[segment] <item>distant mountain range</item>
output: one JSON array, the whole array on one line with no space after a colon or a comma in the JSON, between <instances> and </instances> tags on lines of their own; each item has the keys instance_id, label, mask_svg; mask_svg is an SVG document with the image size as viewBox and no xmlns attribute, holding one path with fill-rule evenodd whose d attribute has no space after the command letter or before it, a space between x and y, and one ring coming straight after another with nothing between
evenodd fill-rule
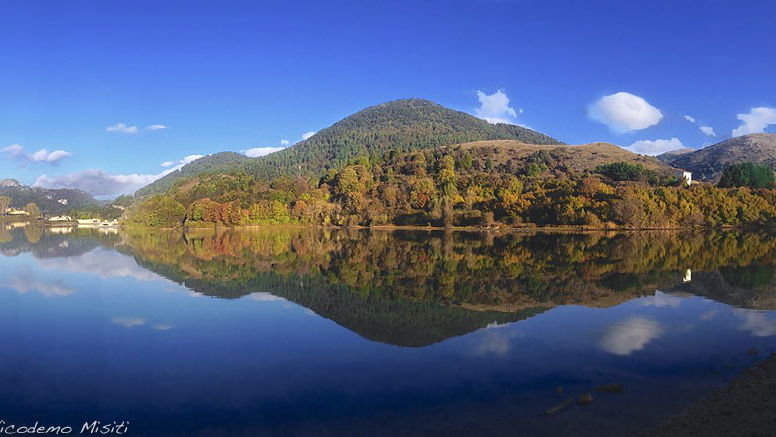
<instances>
[{"instance_id":1,"label":"distant mountain range","mask_svg":"<svg viewBox=\"0 0 776 437\"><path fill-rule=\"evenodd\" d=\"M283 174L293 176L320 176L328 170L342 167L351 159L361 156L377 157L390 150L399 153L482 140L514 140L530 144L563 144L552 137L520 126L505 124L492 124L463 112L452 110L427 100L417 99L404 99L369 107L350 116L319 132L311 137L283 150L263 157L253 158L229 152L212 155L199 159L139 190L136 194L143 196L165 192L178 180L199 174L237 170L244 171L261 179L268 179Z\"/></svg>"},{"instance_id":2,"label":"distant mountain range","mask_svg":"<svg viewBox=\"0 0 776 437\"><path fill-rule=\"evenodd\" d=\"M692 171L695 179L713 181L720 177L725 166L733 163L749 162L766 165L776 170L776 134L768 134L764 133L746 135L730 139L698 150L686 149L666 153L657 157L661 160L674 167Z\"/></svg>"},{"instance_id":3,"label":"distant mountain range","mask_svg":"<svg viewBox=\"0 0 776 437\"><path fill-rule=\"evenodd\" d=\"M80 190L67 188L57 189L53 189L38 187L32 187L24 185L13 179L4 179L0 181L0 196L6 196L11 199L10 207L21 209L30 202L34 202L45 215L53 215L60 214L75 208L98 203L90 194Z\"/></svg>"}]
</instances>

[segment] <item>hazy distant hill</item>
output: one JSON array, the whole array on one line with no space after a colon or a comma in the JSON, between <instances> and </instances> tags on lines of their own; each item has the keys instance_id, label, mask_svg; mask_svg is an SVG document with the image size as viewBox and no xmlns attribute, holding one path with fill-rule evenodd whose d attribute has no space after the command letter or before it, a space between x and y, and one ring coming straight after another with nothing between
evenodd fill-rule
<instances>
[{"instance_id":1,"label":"hazy distant hill","mask_svg":"<svg viewBox=\"0 0 776 437\"><path fill-rule=\"evenodd\" d=\"M511 139L533 144L562 144L553 138L535 131L515 125L501 124L493 125L463 112L452 110L426 100L416 99L404 99L390 102L367 108L352 115L319 132L311 137L284 150L260 158L249 158L233 153L212 155L196 161L138 191L141 196L166 191L176 179L202 173L238 169L246 171L260 178L269 178L282 174L312 176L322 175L328 169L341 167L354 158L360 156L378 156L389 150L403 152L481 140Z\"/></svg>"},{"instance_id":2,"label":"hazy distant hill","mask_svg":"<svg viewBox=\"0 0 776 437\"><path fill-rule=\"evenodd\" d=\"M51 189L39 187L31 187L19 184L18 181L10 179L0 180L0 196L6 196L11 198L10 207L15 208L22 208L30 202L34 202L44 214L59 214L74 208L97 203L97 201L89 194L81 190L64 188L62 189Z\"/></svg>"},{"instance_id":3,"label":"hazy distant hill","mask_svg":"<svg viewBox=\"0 0 776 437\"><path fill-rule=\"evenodd\" d=\"M719 178L725 166L729 164L745 162L751 162L767 165L776 170L776 134L752 134L730 139L708 147L689 153L679 155L668 161L671 166L692 171L695 179L708 180L714 180Z\"/></svg>"}]
</instances>

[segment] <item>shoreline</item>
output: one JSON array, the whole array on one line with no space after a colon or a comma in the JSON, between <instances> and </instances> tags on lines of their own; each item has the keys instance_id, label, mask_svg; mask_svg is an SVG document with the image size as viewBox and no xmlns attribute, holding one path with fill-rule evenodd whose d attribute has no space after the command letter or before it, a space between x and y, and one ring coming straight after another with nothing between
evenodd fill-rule
<instances>
[{"instance_id":1,"label":"shoreline","mask_svg":"<svg viewBox=\"0 0 776 437\"><path fill-rule=\"evenodd\" d=\"M745 370L728 383L692 405L680 414L667 419L656 427L637 433L638 436L650 436L654 435L667 436L762 435L772 435L776 429L776 410L772 407L776 399L776 353L772 353L764 360Z\"/></svg>"},{"instance_id":2,"label":"shoreline","mask_svg":"<svg viewBox=\"0 0 776 437\"><path fill-rule=\"evenodd\" d=\"M646 231L710 231L733 230L758 231L776 229L774 226L728 226L706 227L646 227L642 228L626 227L605 227L599 228L580 226L530 226L516 227L512 226L494 227L459 226L444 227L440 226L390 225L360 226L320 225L300 224L270 224L248 225L231 225L213 224L209 226L194 226L186 225L178 227L153 227L121 224L117 227L123 229L146 230L230 230L275 228L280 229L298 229L377 230L398 231L402 230L425 231L491 232L505 231L510 232L570 232L574 233L587 232L623 232Z\"/></svg>"}]
</instances>

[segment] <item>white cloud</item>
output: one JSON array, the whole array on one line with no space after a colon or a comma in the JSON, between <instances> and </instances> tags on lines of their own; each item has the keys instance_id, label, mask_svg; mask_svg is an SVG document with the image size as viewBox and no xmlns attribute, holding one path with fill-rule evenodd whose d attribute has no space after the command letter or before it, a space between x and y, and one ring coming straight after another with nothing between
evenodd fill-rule
<instances>
[{"instance_id":1,"label":"white cloud","mask_svg":"<svg viewBox=\"0 0 776 437\"><path fill-rule=\"evenodd\" d=\"M744 319L744 324L739 329L750 332L753 336L760 337L776 336L776 319L768 317L766 313L752 310L736 310L735 314Z\"/></svg>"},{"instance_id":2,"label":"white cloud","mask_svg":"<svg viewBox=\"0 0 776 437\"><path fill-rule=\"evenodd\" d=\"M60 296L68 296L76 291L72 288L68 287L59 282L48 282L25 275L18 276L10 277L8 286L21 294L24 294L31 291L36 291L47 297Z\"/></svg>"},{"instance_id":3,"label":"white cloud","mask_svg":"<svg viewBox=\"0 0 776 437\"><path fill-rule=\"evenodd\" d=\"M139 130L137 126L129 126L124 123L117 123L107 127L106 130L107 132L127 134L137 134Z\"/></svg>"},{"instance_id":4,"label":"white cloud","mask_svg":"<svg viewBox=\"0 0 776 437\"><path fill-rule=\"evenodd\" d=\"M513 344L513 340L522 337L522 333L510 324L499 325L497 324L489 324L485 329L481 331L481 340L476 344L473 353L478 356L489 355L504 356L512 350Z\"/></svg>"},{"instance_id":5,"label":"white cloud","mask_svg":"<svg viewBox=\"0 0 776 437\"><path fill-rule=\"evenodd\" d=\"M503 90L499 90L490 95L478 90L477 95L481 107L475 108L475 115L479 118L483 119L492 124L501 123L514 124L513 119L517 117L518 112L523 113L520 108L517 112L510 104L510 99Z\"/></svg>"},{"instance_id":6,"label":"white cloud","mask_svg":"<svg viewBox=\"0 0 776 437\"><path fill-rule=\"evenodd\" d=\"M776 124L776 108L764 107L755 107L750 109L750 113L745 113L737 114L737 119L743 122L741 125L732 131L732 136L734 137L754 133L763 133L765 128L770 125Z\"/></svg>"},{"instance_id":7,"label":"white cloud","mask_svg":"<svg viewBox=\"0 0 776 437\"><path fill-rule=\"evenodd\" d=\"M185 165L205 156L206 155L195 154L189 155L180 160L176 161L166 161L159 164L163 167L169 167L175 165L177 166L176 170L184 165ZM174 171L174 169L170 171Z\"/></svg>"},{"instance_id":8,"label":"white cloud","mask_svg":"<svg viewBox=\"0 0 776 437\"><path fill-rule=\"evenodd\" d=\"M204 157L206 155L194 154L192 155L188 155L182 159L179 163L180 164L184 165L192 162L196 160Z\"/></svg>"},{"instance_id":9,"label":"white cloud","mask_svg":"<svg viewBox=\"0 0 776 437\"><path fill-rule=\"evenodd\" d=\"M64 175L50 177L44 174L38 177L33 185L50 188L73 188L82 190L98 196L102 195L106 196L110 195L129 194L168 174L178 170L186 164L204 156L202 155L189 155L174 163L176 166L168 168L157 174L113 174L97 169L91 169Z\"/></svg>"},{"instance_id":10,"label":"white cloud","mask_svg":"<svg viewBox=\"0 0 776 437\"><path fill-rule=\"evenodd\" d=\"M631 317L627 319L609 326L600 343L600 347L605 351L617 355L625 356L642 349L650 342L663 334L663 330L658 322L652 320L639 317Z\"/></svg>"},{"instance_id":11,"label":"white cloud","mask_svg":"<svg viewBox=\"0 0 776 437\"><path fill-rule=\"evenodd\" d=\"M681 303L683 299L680 297L676 296L657 290L656 291L654 296L646 297L642 299L642 305L647 306L652 306L660 308L666 308L664 307L674 308L678 307Z\"/></svg>"},{"instance_id":12,"label":"white cloud","mask_svg":"<svg viewBox=\"0 0 776 437\"><path fill-rule=\"evenodd\" d=\"M716 137L716 134L712 126L699 126L699 128L705 135L713 137Z\"/></svg>"},{"instance_id":13,"label":"white cloud","mask_svg":"<svg viewBox=\"0 0 776 437\"><path fill-rule=\"evenodd\" d=\"M148 126L144 129L148 130L153 131L163 130L169 128L165 125L161 124L153 124Z\"/></svg>"},{"instance_id":14,"label":"white cloud","mask_svg":"<svg viewBox=\"0 0 776 437\"><path fill-rule=\"evenodd\" d=\"M306 140L308 139L317 133L316 131L309 131L302 134L302 140Z\"/></svg>"},{"instance_id":15,"label":"white cloud","mask_svg":"<svg viewBox=\"0 0 776 437\"><path fill-rule=\"evenodd\" d=\"M45 162L54 163L72 155L68 152L63 150L55 150L49 153L46 149L42 149L37 151L31 155L32 160L38 162Z\"/></svg>"},{"instance_id":16,"label":"white cloud","mask_svg":"<svg viewBox=\"0 0 776 437\"><path fill-rule=\"evenodd\" d=\"M626 147L626 149L639 154L655 156L669 151L681 149L685 147L679 139L674 137L670 139L643 140L637 141Z\"/></svg>"},{"instance_id":17,"label":"white cloud","mask_svg":"<svg viewBox=\"0 0 776 437\"><path fill-rule=\"evenodd\" d=\"M80 189L95 195L102 195L125 194L131 193L165 175L168 171L156 175L140 174L111 174L98 169L92 169L59 176L50 177L44 174L38 177L33 185L50 188L71 188Z\"/></svg>"},{"instance_id":18,"label":"white cloud","mask_svg":"<svg viewBox=\"0 0 776 437\"><path fill-rule=\"evenodd\" d=\"M164 278L140 267L132 257L102 248L96 248L79 256L47 258L39 260L39 264L43 270L59 270L96 275L102 278L130 277L140 281L148 281L165 280Z\"/></svg>"},{"instance_id":19,"label":"white cloud","mask_svg":"<svg viewBox=\"0 0 776 437\"><path fill-rule=\"evenodd\" d=\"M284 149L286 147L256 147L258 148L253 148L241 151L245 155L249 157L257 157L267 155Z\"/></svg>"},{"instance_id":20,"label":"white cloud","mask_svg":"<svg viewBox=\"0 0 776 437\"><path fill-rule=\"evenodd\" d=\"M111 319L113 323L126 328L132 328L138 326L142 326L146 324L146 319L138 317L114 317Z\"/></svg>"},{"instance_id":21,"label":"white cloud","mask_svg":"<svg viewBox=\"0 0 776 437\"><path fill-rule=\"evenodd\" d=\"M46 149L41 149L31 154L24 153L24 148L18 144L13 144L0 150L0 152L6 153L11 158L25 162L40 162L44 163L55 164L65 158L71 156L71 153L63 150L55 150L50 152Z\"/></svg>"},{"instance_id":22,"label":"white cloud","mask_svg":"<svg viewBox=\"0 0 776 437\"><path fill-rule=\"evenodd\" d=\"M638 96L625 92L620 92L603 97L589 106L588 110L588 114L591 119L606 125L614 132L621 133L644 129L659 123L663 116L660 110L651 105L644 99Z\"/></svg>"},{"instance_id":23,"label":"white cloud","mask_svg":"<svg viewBox=\"0 0 776 437\"><path fill-rule=\"evenodd\" d=\"M271 294L266 292L256 292L248 295L248 298L253 300L265 302L278 301L287 301L280 297Z\"/></svg>"},{"instance_id":24,"label":"white cloud","mask_svg":"<svg viewBox=\"0 0 776 437\"><path fill-rule=\"evenodd\" d=\"M290 143L290 141L286 139L281 139L280 141L280 145L283 146L288 146Z\"/></svg>"},{"instance_id":25,"label":"white cloud","mask_svg":"<svg viewBox=\"0 0 776 437\"><path fill-rule=\"evenodd\" d=\"M691 123L696 123L696 119L693 117L689 115L683 115L684 119Z\"/></svg>"},{"instance_id":26,"label":"white cloud","mask_svg":"<svg viewBox=\"0 0 776 437\"><path fill-rule=\"evenodd\" d=\"M1 149L0 152L2 152L7 154L12 158L16 158L24 155L22 146L18 144L14 144Z\"/></svg>"}]
</instances>

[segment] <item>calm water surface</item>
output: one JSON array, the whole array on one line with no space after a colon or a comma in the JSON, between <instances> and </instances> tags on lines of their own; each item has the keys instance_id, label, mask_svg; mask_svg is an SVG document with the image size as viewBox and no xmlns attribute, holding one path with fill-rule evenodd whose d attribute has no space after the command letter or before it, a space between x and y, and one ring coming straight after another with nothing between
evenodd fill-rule
<instances>
[{"instance_id":1,"label":"calm water surface","mask_svg":"<svg viewBox=\"0 0 776 437\"><path fill-rule=\"evenodd\" d=\"M518 234L270 229L259 231L174 233L143 233L64 229L4 228L0 232L0 415L6 423L82 424L85 420L130 421L130 435L409 435L432 434L521 435L622 435L648 428L691 404L776 349L776 238L765 232L578 234ZM590 391L594 402L547 415L546 410ZM596 392L593 387L608 384L621 385L622 393Z\"/></svg>"}]
</instances>

